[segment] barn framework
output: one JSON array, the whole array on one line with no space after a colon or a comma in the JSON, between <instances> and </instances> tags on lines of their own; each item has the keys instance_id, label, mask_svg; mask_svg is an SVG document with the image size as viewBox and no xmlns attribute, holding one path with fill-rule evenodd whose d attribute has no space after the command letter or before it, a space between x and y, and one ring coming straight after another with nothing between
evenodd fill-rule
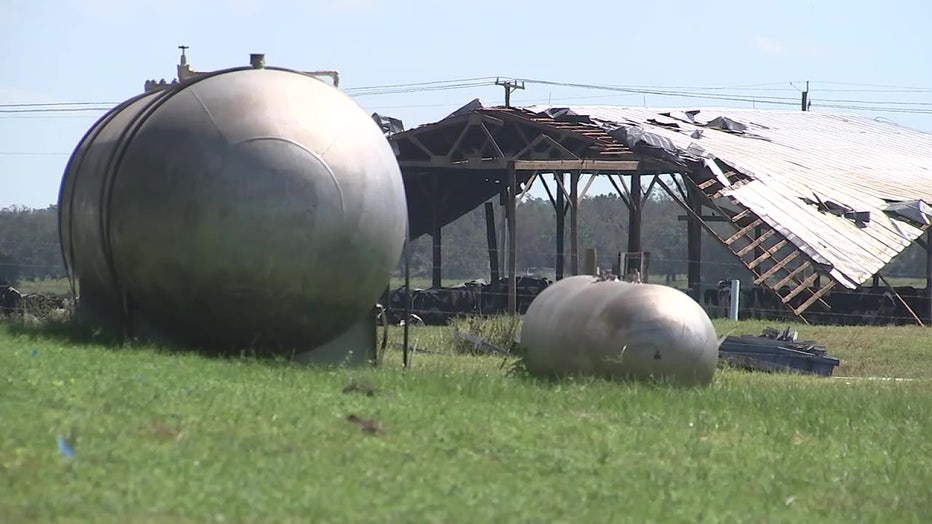
<instances>
[{"instance_id":1,"label":"barn framework","mask_svg":"<svg viewBox=\"0 0 932 524\"><path fill-rule=\"evenodd\" d=\"M509 282L508 311L515 312L516 240L516 205L536 182L554 181L544 185L556 214L555 266L558 279L565 275L564 228L569 215L569 274L579 274L578 206L596 177L607 177L628 209L628 266L615 268L626 273L643 263L641 244L641 212L646 197L656 189L664 192L684 209L687 226L688 287L698 300L701 282L701 234L703 229L725 246L753 274L753 284L769 289L792 313L804 321L812 307L830 308L824 297L835 288L853 289L868 280L882 282L896 294L881 272L891 259L915 241L927 249L927 294L932 292L932 249L929 232L932 210L925 202L932 202L932 135L864 119L803 112L722 109L680 110L586 106L483 107L475 100L441 121L388 134L404 177L409 206L409 236L413 239L429 233L433 240L433 286L441 286L441 228L498 195L504 205L507 224L505 270ZM914 311L897 295L917 324L932 311ZM727 223L732 234L722 235L711 223ZM493 278L498 274L494 256L490 256Z\"/></svg>"}]
</instances>

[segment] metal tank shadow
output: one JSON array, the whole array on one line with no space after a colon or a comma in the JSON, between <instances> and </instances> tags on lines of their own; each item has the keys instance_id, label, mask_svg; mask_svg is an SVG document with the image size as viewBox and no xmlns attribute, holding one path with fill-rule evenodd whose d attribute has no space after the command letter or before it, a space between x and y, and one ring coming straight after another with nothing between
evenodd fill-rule
<instances>
[{"instance_id":1,"label":"metal tank shadow","mask_svg":"<svg viewBox=\"0 0 932 524\"><path fill-rule=\"evenodd\" d=\"M287 362L305 365L326 366L349 366L354 367L377 364L378 326L375 317L366 317L351 326L347 331L323 345L311 349L285 346L238 345L224 346L208 344L184 343L144 321L136 323L136 332L129 334L110 329L104 329L86 322L78 322L75 318L31 322L22 320L6 320L4 324L12 335L34 339L54 340L65 344L71 348L102 348L115 351L144 348L167 353L189 353L211 358L245 357L264 362Z\"/></svg>"}]
</instances>

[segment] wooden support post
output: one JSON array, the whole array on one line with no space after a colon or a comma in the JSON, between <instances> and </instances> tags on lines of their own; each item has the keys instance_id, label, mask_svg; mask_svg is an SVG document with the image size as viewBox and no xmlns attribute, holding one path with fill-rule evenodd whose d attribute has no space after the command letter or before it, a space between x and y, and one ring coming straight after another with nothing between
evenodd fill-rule
<instances>
[{"instance_id":1,"label":"wooden support post","mask_svg":"<svg viewBox=\"0 0 932 524\"><path fill-rule=\"evenodd\" d=\"M926 310L924 313L928 322L932 323L932 227L926 231L926 286L925 290L926 294Z\"/></svg>"},{"instance_id":2,"label":"wooden support post","mask_svg":"<svg viewBox=\"0 0 932 524\"><path fill-rule=\"evenodd\" d=\"M596 276L598 272L597 271L597 250L594 248L588 248L585 250L584 267L585 274Z\"/></svg>"},{"instance_id":3,"label":"wooden support post","mask_svg":"<svg viewBox=\"0 0 932 524\"><path fill-rule=\"evenodd\" d=\"M516 237L516 203L517 193L515 168L513 162L509 162L508 167L508 196L507 200L508 218L508 263L507 267L508 275L508 311L510 315L516 315L516 256L517 252Z\"/></svg>"},{"instance_id":4,"label":"wooden support post","mask_svg":"<svg viewBox=\"0 0 932 524\"><path fill-rule=\"evenodd\" d=\"M565 203L566 199L563 190L565 178L563 173L555 173L554 178L556 185L555 205L556 221L556 236L555 240L556 244L555 279L559 280L564 277L565 261L565 225L566 207Z\"/></svg>"},{"instance_id":5,"label":"wooden support post","mask_svg":"<svg viewBox=\"0 0 932 524\"><path fill-rule=\"evenodd\" d=\"M499 245L499 266L504 274L507 270L507 263L508 219L508 213L507 204L508 196L507 179L505 186L499 194L499 204L502 208Z\"/></svg>"},{"instance_id":6,"label":"wooden support post","mask_svg":"<svg viewBox=\"0 0 932 524\"><path fill-rule=\"evenodd\" d=\"M628 246L627 251L630 253L641 251L641 216L643 192L641 188L641 174L632 174L630 185L630 199L628 229Z\"/></svg>"},{"instance_id":7,"label":"wooden support post","mask_svg":"<svg viewBox=\"0 0 932 524\"><path fill-rule=\"evenodd\" d=\"M487 243L489 256L490 278L490 282L497 282L500 278L500 273L498 255L498 248L494 214L494 206L492 202L486 202L484 206L485 210L485 215L487 235Z\"/></svg>"},{"instance_id":8,"label":"wooden support post","mask_svg":"<svg viewBox=\"0 0 932 524\"><path fill-rule=\"evenodd\" d=\"M687 221L687 234L688 286L695 299L701 303L702 298L701 293L701 234L702 230L698 217L702 212L702 206L698 191L693 185L686 183L688 202L690 208L695 215L691 214Z\"/></svg>"},{"instance_id":9,"label":"wooden support post","mask_svg":"<svg viewBox=\"0 0 932 524\"><path fill-rule=\"evenodd\" d=\"M432 274L432 287L437 288L442 287L442 262L441 258L442 254L441 221L439 216L440 196L440 183L439 176L435 175L432 180L433 184L432 197L432 257L433 261Z\"/></svg>"},{"instance_id":10,"label":"wooden support post","mask_svg":"<svg viewBox=\"0 0 932 524\"><path fill-rule=\"evenodd\" d=\"M571 275L579 275L578 232L578 208L579 204L578 193L578 185L580 176L579 172L572 172L570 175L570 206L571 213L570 236L571 252L570 257Z\"/></svg>"}]
</instances>

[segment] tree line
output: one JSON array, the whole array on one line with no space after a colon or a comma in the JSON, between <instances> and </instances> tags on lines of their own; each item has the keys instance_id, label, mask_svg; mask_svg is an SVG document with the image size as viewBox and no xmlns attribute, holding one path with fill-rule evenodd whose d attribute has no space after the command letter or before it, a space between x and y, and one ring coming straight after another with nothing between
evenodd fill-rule
<instances>
[{"instance_id":1,"label":"tree line","mask_svg":"<svg viewBox=\"0 0 932 524\"><path fill-rule=\"evenodd\" d=\"M0 280L13 282L66 276L60 249L57 205L43 209L17 207L0 210ZM666 195L656 194L644 202L642 214L642 250L650 253L649 277L651 282L673 279L683 288L687 269L686 222L679 218L686 213ZM578 246L580 270L586 248L595 248L598 255L597 265L609 269L618 253L627 251L628 210L617 194L586 196L579 204ZM490 272L484 207L480 206L442 229L442 274L445 281L489 278ZM517 207L516 234L518 251L516 263L519 274L534 273L552 277L556 262L556 214L549 199L527 198ZM722 244L703 230L702 251L702 279L705 284L714 284L717 280L750 277L749 273ZM897 256L885 272L888 277L923 277L925 270L925 251L916 244ZM410 243L411 276L415 278L431 278L433 262L431 237L424 235ZM502 240L504 207L499 206L496 198L494 208L498 241ZM564 245L566 275L570 269L569 215L567 214ZM713 224L724 235L729 233L726 224Z\"/></svg>"}]
</instances>

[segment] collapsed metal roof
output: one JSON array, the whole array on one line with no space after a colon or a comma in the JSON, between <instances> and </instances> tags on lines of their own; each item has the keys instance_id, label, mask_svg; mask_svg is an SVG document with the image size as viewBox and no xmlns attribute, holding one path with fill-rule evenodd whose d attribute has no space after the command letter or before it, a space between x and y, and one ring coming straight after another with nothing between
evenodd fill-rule
<instances>
[{"instance_id":1,"label":"collapsed metal roof","mask_svg":"<svg viewBox=\"0 0 932 524\"><path fill-rule=\"evenodd\" d=\"M602 128L632 150L693 171L704 171L717 197L728 197L733 203L749 211L791 243L842 286L853 289L876 274L923 233L932 220L932 134L873 119L816 112L713 108L695 110L634 108L607 106L537 106L521 108L528 113L558 119L586 120Z\"/></svg>"}]
</instances>

